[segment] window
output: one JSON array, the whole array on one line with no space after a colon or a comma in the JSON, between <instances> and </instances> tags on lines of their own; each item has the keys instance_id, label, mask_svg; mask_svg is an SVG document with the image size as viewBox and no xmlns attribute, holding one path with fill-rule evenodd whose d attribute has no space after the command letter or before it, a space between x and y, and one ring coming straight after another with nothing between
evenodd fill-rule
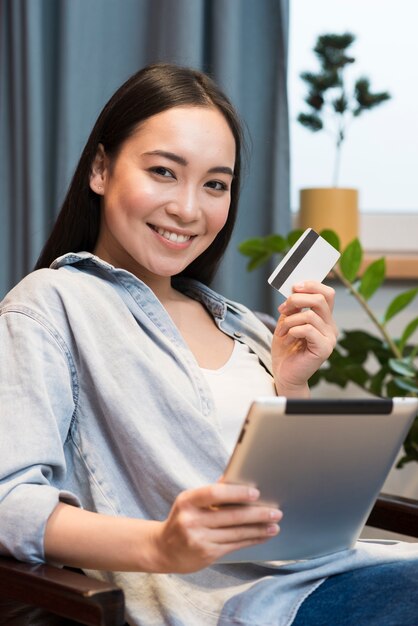
<instances>
[{"instance_id":1,"label":"window","mask_svg":"<svg viewBox=\"0 0 418 626\"><path fill-rule=\"evenodd\" d=\"M313 49L319 34L351 32L357 37L350 50L356 61L346 69L349 84L364 75L370 79L372 91L388 91L392 96L390 100L356 118L348 129L342 152L339 186L359 188L362 229L361 237L366 250L417 252L418 214L418 194L416 190L418 163L418 82L415 77L418 60L418 40L415 27L418 22L418 4L413 0L402 0L396 4L393 0L318 0L309 3L305 0L291 0L288 79L291 143L291 187L292 209L297 211L299 188L332 186L333 162L335 149L332 138L325 132L312 133L296 122L297 114L308 109L304 102L307 87L300 77L301 71L317 71L319 67Z\"/></svg>"}]
</instances>

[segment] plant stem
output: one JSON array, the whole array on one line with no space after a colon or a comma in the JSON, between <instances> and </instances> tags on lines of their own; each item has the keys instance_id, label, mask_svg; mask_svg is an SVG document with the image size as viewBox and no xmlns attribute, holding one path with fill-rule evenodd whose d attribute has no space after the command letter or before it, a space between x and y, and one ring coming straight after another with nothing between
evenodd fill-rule
<instances>
[{"instance_id":1,"label":"plant stem","mask_svg":"<svg viewBox=\"0 0 418 626\"><path fill-rule=\"evenodd\" d=\"M334 268L332 272L344 285L357 300L366 312L385 340L396 358L401 359L402 355L399 349L387 332L384 326L379 321L374 314L363 297L353 286L347 279Z\"/></svg>"},{"instance_id":2,"label":"plant stem","mask_svg":"<svg viewBox=\"0 0 418 626\"><path fill-rule=\"evenodd\" d=\"M333 181L333 186L336 187L338 186L341 158L342 144L344 140L345 136L345 121L342 113L341 118L339 122L337 133L336 149L334 166Z\"/></svg>"},{"instance_id":3,"label":"plant stem","mask_svg":"<svg viewBox=\"0 0 418 626\"><path fill-rule=\"evenodd\" d=\"M345 134L346 130L345 125L345 120L342 113L337 134L336 149L334 166L333 181L333 186L338 187L340 169L341 165L341 161L342 145L345 139Z\"/></svg>"},{"instance_id":4,"label":"plant stem","mask_svg":"<svg viewBox=\"0 0 418 626\"><path fill-rule=\"evenodd\" d=\"M414 348L409 355L409 359L410 357L411 361L413 361L417 355L418 351L418 345L414 347Z\"/></svg>"},{"instance_id":5,"label":"plant stem","mask_svg":"<svg viewBox=\"0 0 418 626\"><path fill-rule=\"evenodd\" d=\"M339 140L336 145L336 149L334 166L333 181L333 187L337 187L338 185L339 171L340 167L341 153L341 143L343 143Z\"/></svg>"}]
</instances>

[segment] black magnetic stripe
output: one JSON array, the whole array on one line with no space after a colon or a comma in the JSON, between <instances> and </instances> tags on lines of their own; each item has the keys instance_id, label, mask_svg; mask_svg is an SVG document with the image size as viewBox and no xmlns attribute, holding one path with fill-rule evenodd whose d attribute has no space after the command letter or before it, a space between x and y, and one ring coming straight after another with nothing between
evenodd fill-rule
<instances>
[{"instance_id":1,"label":"black magnetic stripe","mask_svg":"<svg viewBox=\"0 0 418 626\"><path fill-rule=\"evenodd\" d=\"M318 233L313 230L311 230L302 242L296 249L284 266L276 276L272 282L272 286L276 286L276 280L279 287L287 280L290 275L319 237Z\"/></svg>"},{"instance_id":2,"label":"black magnetic stripe","mask_svg":"<svg viewBox=\"0 0 418 626\"><path fill-rule=\"evenodd\" d=\"M336 399L288 399L286 403L286 414L382 414L390 414L393 409L393 400L390 398L386 399L346 399L342 400Z\"/></svg>"}]
</instances>

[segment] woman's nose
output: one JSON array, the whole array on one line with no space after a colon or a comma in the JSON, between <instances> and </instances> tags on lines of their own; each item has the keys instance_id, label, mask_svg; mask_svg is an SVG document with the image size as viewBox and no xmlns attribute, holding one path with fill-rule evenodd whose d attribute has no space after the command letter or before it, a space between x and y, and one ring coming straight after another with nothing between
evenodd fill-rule
<instances>
[{"instance_id":1,"label":"woman's nose","mask_svg":"<svg viewBox=\"0 0 418 626\"><path fill-rule=\"evenodd\" d=\"M167 212L178 217L184 222L191 222L196 220L200 213L199 198L197 190L191 187L180 189L178 189L175 195L167 205Z\"/></svg>"}]
</instances>

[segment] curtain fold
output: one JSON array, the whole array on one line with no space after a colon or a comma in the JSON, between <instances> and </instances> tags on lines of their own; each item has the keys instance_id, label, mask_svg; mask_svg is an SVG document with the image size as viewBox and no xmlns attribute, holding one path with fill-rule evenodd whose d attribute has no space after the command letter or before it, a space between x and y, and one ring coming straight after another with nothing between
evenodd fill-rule
<instances>
[{"instance_id":1,"label":"curtain fold","mask_svg":"<svg viewBox=\"0 0 418 626\"><path fill-rule=\"evenodd\" d=\"M230 97L246 124L251 138L250 162L244 182L240 212L234 237L214 285L225 294L254 308L272 311L274 295L266 283L267 267L247 275L246 261L236 250L239 241L251 236L288 231L290 227L289 194L289 142L286 82L288 19L288 0L0 0L0 220L0 298L25 274L31 270L51 227L90 129L106 100L125 79L148 62L165 61L192 66L210 73Z\"/></svg>"}]
</instances>

